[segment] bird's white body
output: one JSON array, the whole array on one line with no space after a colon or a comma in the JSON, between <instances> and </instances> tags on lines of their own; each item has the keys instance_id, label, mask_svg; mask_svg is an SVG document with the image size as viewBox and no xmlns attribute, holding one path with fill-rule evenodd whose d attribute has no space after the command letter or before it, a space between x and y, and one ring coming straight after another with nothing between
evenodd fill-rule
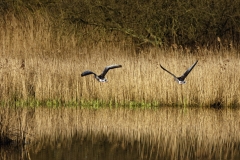
<instances>
[{"instance_id":1,"label":"bird's white body","mask_svg":"<svg viewBox=\"0 0 240 160\"><path fill-rule=\"evenodd\" d=\"M185 81L181 81L175 78L175 82L176 80L178 84L185 84L187 82Z\"/></svg>"},{"instance_id":2,"label":"bird's white body","mask_svg":"<svg viewBox=\"0 0 240 160\"><path fill-rule=\"evenodd\" d=\"M107 79L105 78L102 79L97 76L94 77L100 82L107 82Z\"/></svg>"}]
</instances>

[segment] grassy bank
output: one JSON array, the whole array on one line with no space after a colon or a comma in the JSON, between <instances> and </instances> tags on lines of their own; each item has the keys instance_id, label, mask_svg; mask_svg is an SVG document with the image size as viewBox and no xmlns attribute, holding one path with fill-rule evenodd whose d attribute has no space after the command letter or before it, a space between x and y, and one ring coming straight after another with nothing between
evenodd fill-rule
<instances>
[{"instance_id":1,"label":"grassy bank","mask_svg":"<svg viewBox=\"0 0 240 160\"><path fill-rule=\"evenodd\" d=\"M222 110L204 109L197 108L193 109L162 108L158 109L137 109L133 110L121 108L115 109L108 109L106 108L97 110L91 109L69 108L62 107L57 109L41 108L18 108L16 109L3 107L0 111L1 121L1 137L6 136L13 140L26 138L26 142L32 142L26 146L29 149L33 149L35 154L47 145L58 146L65 145L66 139L70 139L74 136L79 136L80 141L86 137L91 140L93 144L102 140L102 138L110 143L124 147L128 145L133 146L137 141L139 145L137 152L141 155L151 158L162 157L168 157L168 159L194 159L200 157L206 159L220 159L224 157L228 159L233 159L239 156L238 148L239 138L239 110L232 110L226 109ZM154 155L157 157L150 157Z\"/></svg>"}]
</instances>

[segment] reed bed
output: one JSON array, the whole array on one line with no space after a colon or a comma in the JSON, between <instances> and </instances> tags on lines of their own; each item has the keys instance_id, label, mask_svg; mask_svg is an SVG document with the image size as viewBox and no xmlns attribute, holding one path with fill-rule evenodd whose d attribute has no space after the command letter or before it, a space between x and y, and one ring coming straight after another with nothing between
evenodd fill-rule
<instances>
[{"instance_id":1,"label":"reed bed","mask_svg":"<svg viewBox=\"0 0 240 160\"><path fill-rule=\"evenodd\" d=\"M37 13L33 16L27 16L26 23L22 23L15 15L9 13L4 17L8 21L1 21L1 29L0 40L2 44L0 52L1 57L0 64L0 75L1 79L0 90L0 100L2 104L9 103L16 103L18 107L25 104L34 106L39 104L50 105L64 105L68 104L79 105L93 105L98 107L103 104L107 104L113 106L127 105L132 106L158 106L162 104L166 105L197 106L239 106L239 84L240 80L239 76L239 52L233 49L215 52L203 49L199 50L194 53L190 53L186 50L165 50L157 48L150 48L137 53L135 47L123 41L116 43L109 43L102 41L79 46L79 38L76 33L68 34L63 34L64 30L54 30L47 18ZM98 83L92 76L80 77L81 72L87 70L91 70L97 73L101 73L104 67L112 64L120 64L124 67L118 69L112 70L107 74L108 83ZM180 76L189 66L193 64L196 60L200 61L187 78L187 85L179 85L175 83L170 75L162 70L158 65L161 64L172 72ZM38 17L37 21L34 19Z\"/></svg>"},{"instance_id":2,"label":"reed bed","mask_svg":"<svg viewBox=\"0 0 240 160\"><path fill-rule=\"evenodd\" d=\"M225 51L224 56L212 55L200 56L202 55L181 55L177 52L170 52L164 53L164 51L154 50L147 54L130 56L125 52L114 48L113 50L95 49L88 53L83 52L67 58L50 57L46 58L42 56L19 57L15 58L6 55L2 56L1 63L0 77L2 82L0 86L1 89L0 98L2 102L13 102L18 101L38 104L43 103L46 105L47 101L54 101L50 104L73 104L78 105L80 104L101 106L101 104L109 104L113 106L129 105L152 106L166 105L199 106L212 106L214 105L235 107L239 105L239 87L240 82L239 73L239 57ZM100 83L91 76L81 77L80 73L86 70L91 70L97 73L101 73L106 66L112 64L120 64L124 67L110 71L107 75L108 83ZM182 75L197 59L199 62L187 78L187 84L183 85L179 85L174 81L172 76L160 68L159 63L177 75Z\"/></svg>"},{"instance_id":3,"label":"reed bed","mask_svg":"<svg viewBox=\"0 0 240 160\"><path fill-rule=\"evenodd\" d=\"M63 107L54 109L40 107L31 109L27 108L19 108L15 109L5 107L1 109L1 124L3 127L1 134L6 133L6 136L12 139L20 139L25 138L27 143L30 141L35 153L39 151L43 147L48 144L54 145L66 145L65 141L77 135L83 140L86 137L91 140L93 144L104 138L109 142L115 144L124 148L129 145L134 146L135 142L139 142L138 152L143 158L152 159L162 158L173 159L194 159L198 158L211 159L219 159L224 158L229 159L233 159L239 156L238 148L240 139L239 134L239 119L240 111L227 109L219 110L194 108L190 109L184 109L168 107L164 107L159 109L126 109L122 108L114 109L110 109L104 108L96 110L95 109L67 108Z\"/></svg>"}]
</instances>

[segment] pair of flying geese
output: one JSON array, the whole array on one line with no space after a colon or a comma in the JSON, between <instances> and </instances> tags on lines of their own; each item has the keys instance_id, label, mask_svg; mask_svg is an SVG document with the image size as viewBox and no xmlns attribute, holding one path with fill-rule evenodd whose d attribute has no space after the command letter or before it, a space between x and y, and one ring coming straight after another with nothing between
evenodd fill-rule
<instances>
[{"instance_id":1,"label":"pair of flying geese","mask_svg":"<svg viewBox=\"0 0 240 160\"><path fill-rule=\"evenodd\" d=\"M82 76L91 75L89 74L94 74L94 77L100 82L107 82L107 78L106 80L105 76L110 69L113 69L122 67L122 65L112 65L105 67L104 71L99 75L97 75L97 74L93 72L88 70L83 72L81 75ZM160 66L162 69L172 75L174 78L178 83L179 84L185 84L186 82L184 81L185 79L195 66L197 64L198 60L186 71L185 72L182 76L178 77L177 77L172 73L166 69L161 65Z\"/></svg>"}]
</instances>

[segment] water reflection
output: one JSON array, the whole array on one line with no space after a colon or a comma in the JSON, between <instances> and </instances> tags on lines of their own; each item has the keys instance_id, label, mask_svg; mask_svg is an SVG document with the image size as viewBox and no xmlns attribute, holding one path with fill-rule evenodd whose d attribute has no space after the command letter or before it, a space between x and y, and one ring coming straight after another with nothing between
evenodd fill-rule
<instances>
[{"instance_id":1,"label":"water reflection","mask_svg":"<svg viewBox=\"0 0 240 160\"><path fill-rule=\"evenodd\" d=\"M120 159L118 160L127 159L139 159L141 158L137 155L136 150L133 146L121 146L124 145L118 142L109 142L107 138L101 139L95 139L94 142L91 139L85 138L81 140L81 139L75 137L71 140L64 143L71 143L71 145L66 146L66 144L62 145L63 144L57 144L53 146L48 145L43 148L45 149L35 154L32 154L31 158L36 160L43 159L72 159L70 160L79 159L84 159L88 160L101 159L105 160Z\"/></svg>"},{"instance_id":2,"label":"water reflection","mask_svg":"<svg viewBox=\"0 0 240 160\"><path fill-rule=\"evenodd\" d=\"M202 109L191 109L185 110L173 108L147 109L144 110L140 109L133 110L127 109L101 109L97 110L74 108L69 109L65 108L55 109L37 108L30 112L26 109L16 110L14 115L21 115L21 117L29 117L31 118L22 119L21 126L27 126L23 133L28 133L24 136L31 140L31 144L5 146L0 148L0 159L32 159L36 160L49 159L144 159L234 159L240 159L240 136L238 132L240 128L240 121L238 117L240 116L240 111L236 110L221 110L221 111ZM12 124L11 127L17 128L17 125ZM1 124L5 123L3 118ZM27 115L31 112L31 116Z\"/></svg>"},{"instance_id":3,"label":"water reflection","mask_svg":"<svg viewBox=\"0 0 240 160\"><path fill-rule=\"evenodd\" d=\"M137 141L130 142L122 141L113 141L107 137L102 135L97 136L95 135L89 135L85 137L78 136L73 137L70 139L65 139L63 138L59 141L55 141L50 143L46 142L41 142L27 146L17 148L13 148L9 147L1 148L1 159L15 160L16 159L25 159L44 160L48 159L55 160L66 159L77 160L81 159L86 160L92 160L96 159L101 160L111 160L113 159L118 160L126 159L124 160L141 159L206 159L236 159L236 160L240 158L239 148L239 144L230 143L212 146L212 151L207 152L211 154L200 154L204 148L198 148L189 143L189 147L185 146L185 140L179 140L177 149L179 153L177 155L173 155L171 152L167 153L167 147L171 147L172 144L168 144L167 146L163 146L161 142L154 145L150 145Z\"/></svg>"}]
</instances>

